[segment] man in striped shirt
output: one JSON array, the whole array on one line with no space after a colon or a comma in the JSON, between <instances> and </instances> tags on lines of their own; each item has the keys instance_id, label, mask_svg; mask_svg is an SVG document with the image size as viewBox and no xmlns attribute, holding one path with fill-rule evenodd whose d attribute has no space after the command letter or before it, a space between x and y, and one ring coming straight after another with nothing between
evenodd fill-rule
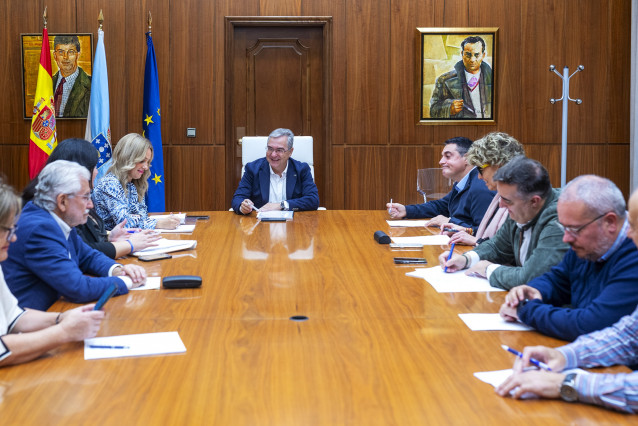
<instances>
[{"instance_id":1,"label":"man in striped shirt","mask_svg":"<svg viewBox=\"0 0 638 426\"><path fill-rule=\"evenodd\" d=\"M554 349L542 346L526 347L523 352L523 358L515 363L513 375L495 389L502 397L510 394L515 398L519 398L526 393L532 393L544 398L561 398L570 402L580 401L630 413L638 413L638 372L614 374L594 374L562 373L561 371L577 367L585 367L608 366L618 364L630 365L638 363L638 308L632 314L624 317L617 323L607 328L581 336L573 343ZM638 191L635 191L629 202L629 236L638 244ZM530 357L544 362L550 366L552 371L537 370L523 371L531 365Z\"/></svg>"}]
</instances>

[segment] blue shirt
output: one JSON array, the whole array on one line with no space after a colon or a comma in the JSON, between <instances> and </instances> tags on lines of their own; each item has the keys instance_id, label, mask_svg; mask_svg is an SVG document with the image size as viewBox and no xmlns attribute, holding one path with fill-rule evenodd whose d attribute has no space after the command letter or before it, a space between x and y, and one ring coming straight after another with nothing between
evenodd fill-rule
<instances>
[{"instance_id":1,"label":"blue shirt","mask_svg":"<svg viewBox=\"0 0 638 426\"><path fill-rule=\"evenodd\" d=\"M629 365L638 363L638 308L632 314L624 317L613 326L579 337L575 342L556 349L565 356L566 362L565 368L608 366L619 364ZM614 374L577 374L576 385L579 401L603 406L628 413L638 413L638 372Z\"/></svg>"}]
</instances>

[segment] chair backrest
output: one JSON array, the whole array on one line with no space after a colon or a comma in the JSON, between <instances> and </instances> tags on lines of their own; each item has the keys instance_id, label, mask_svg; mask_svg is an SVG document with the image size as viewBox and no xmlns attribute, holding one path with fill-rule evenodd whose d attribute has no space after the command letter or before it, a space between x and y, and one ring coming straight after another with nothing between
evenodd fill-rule
<instances>
[{"instance_id":1,"label":"chair backrest","mask_svg":"<svg viewBox=\"0 0 638 426\"><path fill-rule=\"evenodd\" d=\"M242 165L241 176L243 176L245 169L245 165L250 162L264 157L266 153L267 136L246 136L242 138ZM298 161L304 162L309 165L313 179L314 180L313 142L312 136L295 136L293 147L294 149L291 157Z\"/></svg>"}]
</instances>

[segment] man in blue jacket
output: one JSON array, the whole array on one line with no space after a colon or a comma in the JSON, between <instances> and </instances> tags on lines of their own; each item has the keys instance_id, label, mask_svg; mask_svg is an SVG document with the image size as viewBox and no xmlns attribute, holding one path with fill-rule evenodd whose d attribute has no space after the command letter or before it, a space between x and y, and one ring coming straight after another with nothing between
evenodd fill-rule
<instances>
[{"instance_id":1,"label":"man in blue jacket","mask_svg":"<svg viewBox=\"0 0 638 426\"><path fill-rule=\"evenodd\" d=\"M17 223L16 240L10 247L8 259L2 263L2 269L10 289L18 301L20 307L45 311L61 296L74 303L81 303L97 300L113 282L117 285L117 294L126 294L130 288L144 284L146 279L145 269L136 265L120 265L100 252L86 245L73 227L86 222L92 203L89 183L90 175L87 169L74 162L59 160L46 166L41 172L33 201L26 204Z\"/></svg>"},{"instance_id":2,"label":"man in blue jacket","mask_svg":"<svg viewBox=\"0 0 638 426\"><path fill-rule=\"evenodd\" d=\"M288 129L279 128L273 131L268 138L265 158L258 159L245 165L245 171L231 202L233 210L238 214L250 214L254 207L264 211L281 210L316 210L319 206L319 200L318 191L307 163L300 162L290 158L293 152L294 134Z\"/></svg>"},{"instance_id":3,"label":"man in blue jacket","mask_svg":"<svg viewBox=\"0 0 638 426\"><path fill-rule=\"evenodd\" d=\"M444 177L450 179L455 183L453 189L444 197L440 199L421 204L404 206L398 203L388 203L386 206L392 218L432 218L426 226L438 226L450 222L468 228L468 233L473 234L477 229L482 220L485 213L495 194L488 189L484 181L479 178L478 170L466 161L465 156L473 142L469 139L464 137L455 137L445 141L440 163Z\"/></svg>"},{"instance_id":4,"label":"man in blue jacket","mask_svg":"<svg viewBox=\"0 0 638 426\"><path fill-rule=\"evenodd\" d=\"M592 175L584 175L573 180L563 190L557 205L559 222L564 231L563 241L571 246L560 263L544 274L510 291L500 310L501 317L510 321L518 320L549 336L571 341L584 334L610 326L624 316L632 313L638 304L638 252L632 240L627 237L628 224L623 195L613 182L605 178Z\"/></svg>"}]
</instances>

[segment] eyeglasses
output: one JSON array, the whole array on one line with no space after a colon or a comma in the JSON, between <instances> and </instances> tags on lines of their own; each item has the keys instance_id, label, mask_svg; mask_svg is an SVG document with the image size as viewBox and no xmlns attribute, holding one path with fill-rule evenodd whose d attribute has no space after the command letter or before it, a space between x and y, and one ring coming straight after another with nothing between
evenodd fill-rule
<instances>
[{"instance_id":1,"label":"eyeglasses","mask_svg":"<svg viewBox=\"0 0 638 426\"><path fill-rule=\"evenodd\" d=\"M1 229L8 233L8 234L5 240L9 242L16 233L18 228L17 225L15 225L11 227L5 227L7 226L0 225L0 229Z\"/></svg>"},{"instance_id":2,"label":"eyeglasses","mask_svg":"<svg viewBox=\"0 0 638 426\"><path fill-rule=\"evenodd\" d=\"M265 150L269 153L277 152L276 153L280 155L285 153L289 151L289 149L277 148L275 148L271 146L267 146Z\"/></svg>"},{"instance_id":3,"label":"eyeglasses","mask_svg":"<svg viewBox=\"0 0 638 426\"><path fill-rule=\"evenodd\" d=\"M478 170L479 175L483 176L483 172L485 168L489 167L489 163L488 165L487 163L482 165L477 168Z\"/></svg>"},{"instance_id":4,"label":"eyeglasses","mask_svg":"<svg viewBox=\"0 0 638 426\"><path fill-rule=\"evenodd\" d=\"M82 198L87 204L91 199L91 193L83 195L72 194L68 194L66 195L70 198L76 197L78 198Z\"/></svg>"},{"instance_id":5,"label":"eyeglasses","mask_svg":"<svg viewBox=\"0 0 638 426\"><path fill-rule=\"evenodd\" d=\"M58 49L54 51L61 56L67 56L71 57L72 56L76 56L78 53L75 49L67 50Z\"/></svg>"},{"instance_id":6,"label":"eyeglasses","mask_svg":"<svg viewBox=\"0 0 638 426\"><path fill-rule=\"evenodd\" d=\"M607 212L602 214L590 221L583 225L577 227L571 226L565 226L559 222L558 221L558 225L563 232L568 234L574 238L577 238L582 230L589 225L595 222L610 212Z\"/></svg>"}]
</instances>

